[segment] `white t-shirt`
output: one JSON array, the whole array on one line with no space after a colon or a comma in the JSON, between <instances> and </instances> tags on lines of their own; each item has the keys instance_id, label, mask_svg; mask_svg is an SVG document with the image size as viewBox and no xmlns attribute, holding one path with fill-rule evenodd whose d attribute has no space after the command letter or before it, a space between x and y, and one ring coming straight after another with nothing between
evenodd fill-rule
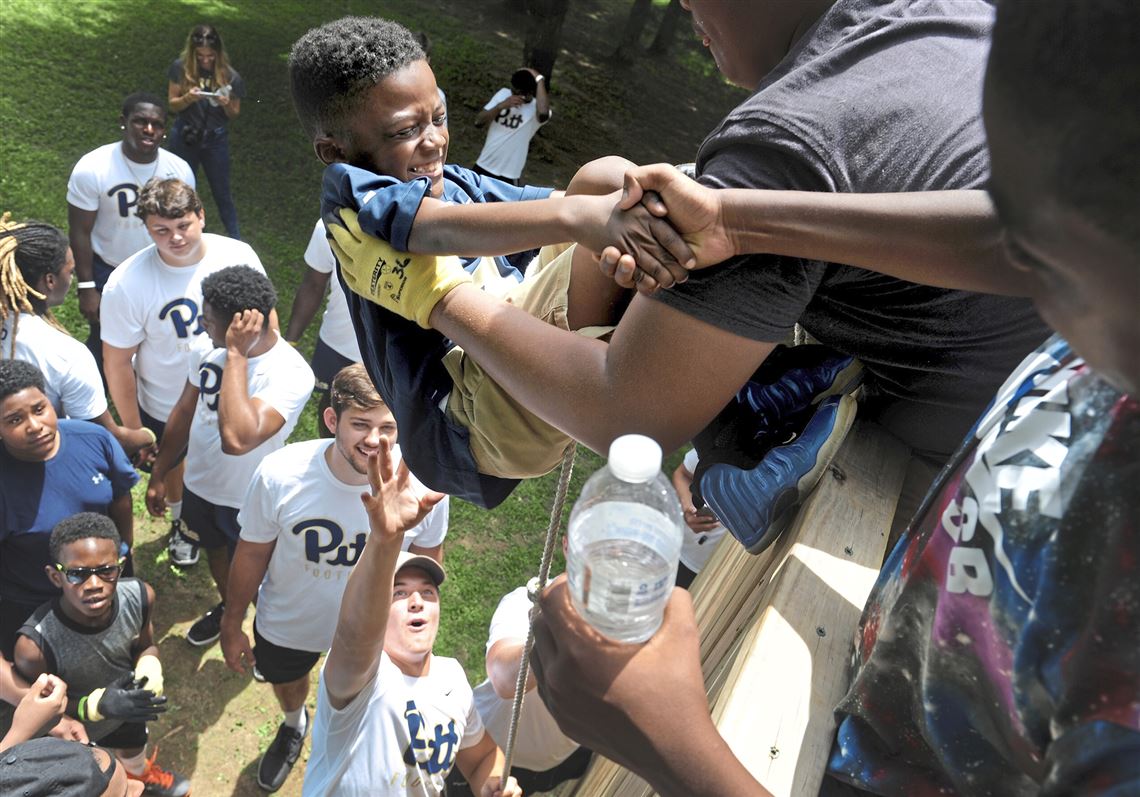
<instances>
[{"instance_id":1,"label":"white t-shirt","mask_svg":"<svg viewBox=\"0 0 1140 797\"><path fill-rule=\"evenodd\" d=\"M238 515L242 539L256 543L276 543L257 597L257 625L259 633L274 644L296 650L323 652L330 648L343 593L352 569L362 552L370 530L367 513L359 497L368 491L367 485L349 485L336 478L325 458L334 441L325 439L293 443L266 456L257 467ZM446 497L413 529L404 534L403 550L414 544L428 548L441 544L447 533L449 506ZM398 446L393 449L398 458Z\"/></svg>"},{"instance_id":2,"label":"white t-shirt","mask_svg":"<svg viewBox=\"0 0 1140 797\"><path fill-rule=\"evenodd\" d=\"M194 174L186 161L170 152L159 148L156 162L141 164L128 160L123 153L121 141L100 147L82 156L73 168L68 184L67 203L84 211L97 211L91 237L92 249L108 265L117 266L129 257L152 243L142 220L135 215L140 187L153 178L177 178L195 188Z\"/></svg>"},{"instance_id":3,"label":"white t-shirt","mask_svg":"<svg viewBox=\"0 0 1140 797\"><path fill-rule=\"evenodd\" d=\"M724 526L718 524L709 531L698 534L694 533L687 525L683 526L682 546L680 553L680 560L688 569L694 572L699 572L715 550L717 544L727 532ZM696 449L692 449L684 456L683 465L690 474L695 472L699 459Z\"/></svg>"},{"instance_id":4,"label":"white t-shirt","mask_svg":"<svg viewBox=\"0 0 1140 797\"><path fill-rule=\"evenodd\" d=\"M537 115L537 99L522 105L502 111L488 123L488 130L485 143L476 163L484 169L499 176L515 179L520 177L525 167L531 139L545 122L539 122ZM491 109L512 95L510 88L501 88L484 107L484 111Z\"/></svg>"},{"instance_id":5,"label":"white t-shirt","mask_svg":"<svg viewBox=\"0 0 1140 797\"><path fill-rule=\"evenodd\" d=\"M561 763L578 749L579 744L563 734L535 689L526 694L520 715L512 764L537 772L549 770ZM529 612L532 605L525 586L514 590L501 599L491 621L487 650L500 640L511 639L524 643L529 629ZM499 698L489 678L474 689L474 697L476 708L487 730L500 747L506 744L509 728L513 701Z\"/></svg>"},{"instance_id":6,"label":"white t-shirt","mask_svg":"<svg viewBox=\"0 0 1140 797\"><path fill-rule=\"evenodd\" d=\"M334 273L336 261L326 236L326 230L322 220L318 219L304 255L305 263L319 273L331 274L328 300L319 332L319 338L340 355L354 362L361 362L361 356L354 328L350 317L346 299L339 280Z\"/></svg>"},{"instance_id":7,"label":"white t-shirt","mask_svg":"<svg viewBox=\"0 0 1140 797\"><path fill-rule=\"evenodd\" d=\"M458 751L479 743L484 733L463 668L455 659L432 656L429 674L421 678L403 675L384 652L376 676L349 705L340 710L331 708L322 668L310 758L306 767L302 797L440 797Z\"/></svg>"},{"instance_id":8,"label":"white t-shirt","mask_svg":"<svg viewBox=\"0 0 1140 797\"><path fill-rule=\"evenodd\" d=\"M124 349L139 346L134 361L139 406L155 419L165 422L182 392L190 353L212 348L201 318L201 282L207 276L228 266L247 265L264 274L262 263L249 244L206 232L202 237L207 255L195 265L171 266L164 262L153 244L134 255L112 272L107 282L100 306L101 339L110 345Z\"/></svg>"},{"instance_id":9,"label":"white t-shirt","mask_svg":"<svg viewBox=\"0 0 1140 797\"><path fill-rule=\"evenodd\" d=\"M255 470L265 456L283 447L312 391L314 378L310 367L295 349L278 336L276 344L266 353L248 360L247 380L249 397L265 402L282 416L285 422L278 432L247 453L239 455L226 454L222 450L217 411L227 352L220 347L191 358L188 379L200 389L189 436L184 477L185 487L214 505L240 508Z\"/></svg>"},{"instance_id":10,"label":"white t-shirt","mask_svg":"<svg viewBox=\"0 0 1140 797\"><path fill-rule=\"evenodd\" d=\"M51 325L37 314L20 313L18 318L14 359L30 362L38 367L45 379L46 395L59 415L81 420L93 419L103 414L108 407L101 378L93 356L83 343ZM7 359L12 355L11 336L13 318L8 317L0 328L0 358Z\"/></svg>"}]
</instances>

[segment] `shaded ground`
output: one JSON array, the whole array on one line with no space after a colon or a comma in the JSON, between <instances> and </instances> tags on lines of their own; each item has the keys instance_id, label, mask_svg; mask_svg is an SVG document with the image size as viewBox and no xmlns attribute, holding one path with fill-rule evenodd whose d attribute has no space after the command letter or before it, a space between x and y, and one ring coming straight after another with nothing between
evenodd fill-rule
<instances>
[{"instance_id":1,"label":"shaded ground","mask_svg":"<svg viewBox=\"0 0 1140 797\"><path fill-rule=\"evenodd\" d=\"M285 65L290 44L309 27L347 13L386 15L429 32L434 41L433 66L449 101L452 162L471 165L485 136L472 125L475 114L520 63L522 20L507 13L499 0L342 0L319 4L296 0L168 0L156 5L120 0L4 0L0 5L0 164L0 209L66 226L66 178L78 156L118 137L117 107L125 94L141 88L165 95L165 71L191 25L207 19L220 27L234 62L250 88L241 116L232 126L233 185L244 236L258 252L281 295L279 308L285 323L300 274L301 257L316 214L320 168L298 128L287 95ZM604 154L620 154L639 162L692 160L703 136L744 94L721 83L709 56L693 41L685 20L671 56L615 68L607 60L624 22L629 0L572 0L552 87L555 117L533 142L526 178L531 183L564 186L581 163ZM193 776L195 797L260 794L253 780L259 756L272 738L280 718L268 687L226 670L218 647L192 648L182 638L193 620L216 601L204 561L185 575L168 567L161 538L166 525L152 523L136 500L138 570L158 592L157 627L171 709L152 729L162 763ZM482 655L489 618L499 598L536 572L555 479L550 476L524 485L493 513L454 502L446 558L450 578L443 596L443 620L437 651L463 660L473 684L483 677ZM601 460L584 451L576 468L572 497ZM72 298L60 314L76 333L87 334ZM293 439L316 436L311 406ZM279 794L299 796L302 763ZM217 213L203 184L208 226ZM313 324L301 347L309 353L316 336Z\"/></svg>"}]
</instances>

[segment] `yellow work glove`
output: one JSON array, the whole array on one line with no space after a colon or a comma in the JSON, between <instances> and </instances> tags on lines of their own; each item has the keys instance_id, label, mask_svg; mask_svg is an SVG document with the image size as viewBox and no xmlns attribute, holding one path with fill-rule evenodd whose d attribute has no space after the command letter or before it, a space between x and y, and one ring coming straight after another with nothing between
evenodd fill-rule
<instances>
[{"instance_id":1,"label":"yellow work glove","mask_svg":"<svg viewBox=\"0 0 1140 797\"><path fill-rule=\"evenodd\" d=\"M460 260L453 256L422 255L398 252L386 242L364 232L358 223L356 211L345 207L338 212L343 224L328 224L332 240L330 245L339 262L346 285L356 294L425 328L430 328L429 317L436 303L458 285L471 282L471 277L462 267Z\"/></svg>"},{"instance_id":2,"label":"yellow work glove","mask_svg":"<svg viewBox=\"0 0 1140 797\"><path fill-rule=\"evenodd\" d=\"M162 666L160 660L154 655L143 655L137 662L135 668L135 678L140 682L146 679L142 687L153 692L157 696L162 696L164 683Z\"/></svg>"}]
</instances>

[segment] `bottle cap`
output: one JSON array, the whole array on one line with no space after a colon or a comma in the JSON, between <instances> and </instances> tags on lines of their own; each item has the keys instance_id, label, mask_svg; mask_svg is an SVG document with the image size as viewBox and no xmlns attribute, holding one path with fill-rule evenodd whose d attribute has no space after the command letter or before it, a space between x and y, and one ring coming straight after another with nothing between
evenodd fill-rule
<instances>
[{"instance_id":1,"label":"bottle cap","mask_svg":"<svg viewBox=\"0 0 1140 797\"><path fill-rule=\"evenodd\" d=\"M662 450L658 443L651 438L638 434L628 434L616 438L611 444L609 451L608 467L617 478L625 482L638 483L648 482L660 472L662 457Z\"/></svg>"}]
</instances>

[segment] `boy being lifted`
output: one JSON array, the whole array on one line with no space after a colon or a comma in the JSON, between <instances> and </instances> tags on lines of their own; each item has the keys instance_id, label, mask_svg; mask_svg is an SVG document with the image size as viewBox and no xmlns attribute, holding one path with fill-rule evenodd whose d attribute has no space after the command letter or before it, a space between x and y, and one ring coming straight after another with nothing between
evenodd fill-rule
<instances>
[{"instance_id":1,"label":"boy being lifted","mask_svg":"<svg viewBox=\"0 0 1140 797\"><path fill-rule=\"evenodd\" d=\"M564 194L543 188L515 187L445 162L448 144L447 116L432 71L413 35L399 24L376 18L348 17L307 32L294 46L290 61L291 87L298 113L320 159L326 164L323 211L332 234L365 365L404 433L409 466L429 486L489 507L503 500L519 478L539 475L556 467L570 438L523 408L459 348L427 326L432 301L460 282L471 282L553 326L599 338L616 321L630 294L598 271L592 253L617 240L668 261L689 259L688 249L666 223L641 211L627 220L613 210L627 161L613 157L593 162L580 169ZM663 242L626 240L622 230L644 220ZM579 241L580 246L546 247L528 270L536 246L562 241ZM407 255L407 251L453 253L462 259L438 258Z\"/></svg>"}]
</instances>

